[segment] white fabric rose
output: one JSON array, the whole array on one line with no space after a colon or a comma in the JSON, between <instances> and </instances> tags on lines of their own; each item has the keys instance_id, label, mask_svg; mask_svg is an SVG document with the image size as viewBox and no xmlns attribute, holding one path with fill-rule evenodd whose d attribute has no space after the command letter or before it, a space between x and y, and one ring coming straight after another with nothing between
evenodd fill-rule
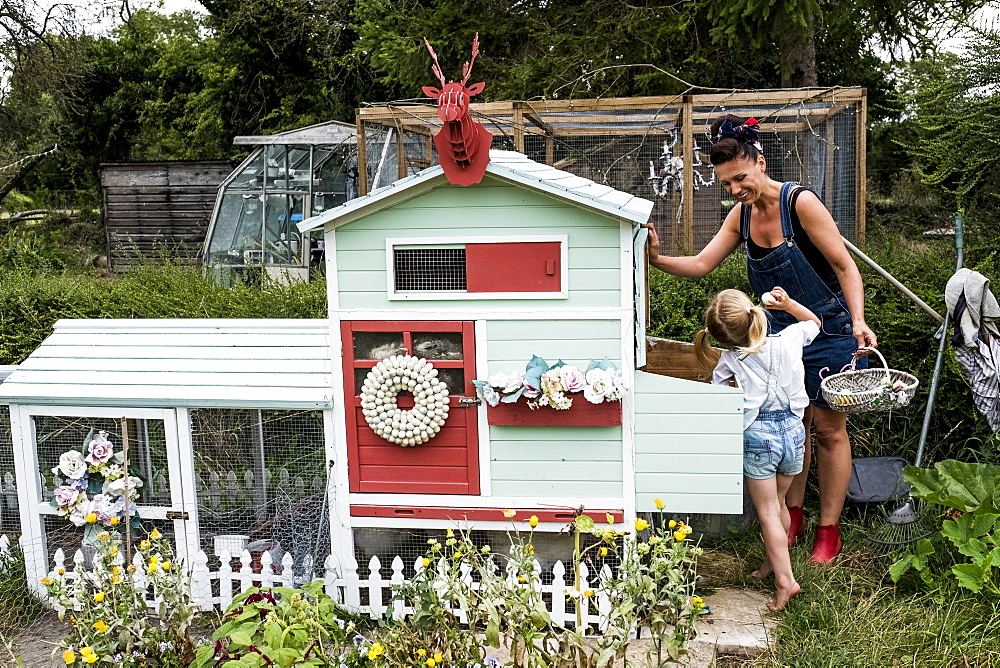
<instances>
[{"instance_id":1,"label":"white fabric rose","mask_svg":"<svg viewBox=\"0 0 1000 668\"><path fill-rule=\"evenodd\" d=\"M499 372L492 375L488 378L488 383L490 387L497 388L503 388L507 385L508 381L507 375L501 372Z\"/></svg>"},{"instance_id":2,"label":"white fabric rose","mask_svg":"<svg viewBox=\"0 0 1000 668\"><path fill-rule=\"evenodd\" d=\"M587 401L596 404L602 403L613 390L611 374L606 370L596 368L587 372L586 378L587 384L584 390L584 395Z\"/></svg>"},{"instance_id":3,"label":"white fabric rose","mask_svg":"<svg viewBox=\"0 0 1000 668\"><path fill-rule=\"evenodd\" d=\"M506 384L501 391L504 394L511 394L520 389L523 385L523 378L520 373L515 371L508 375Z\"/></svg>"},{"instance_id":4,"label":"white fabric rose","mask_svg":"<svg viewBox=\"0 0 1000 668\"><path fill-rule=\"evenodd\" d=\"M53 469L53 473L61 473L70 479L77 479L81 478L87 473L88 467L83 456L79 451L72 450L63 453L60 457L59 465Z\"/></svg>"},{"instance_id":5,"label":"white fabric rose","mask_svg":"<svg viewBox=\"0 0 1000 668\"><path fill-rule=\"evenodd\" d=\"M116 496L124 496L126 479L123 475L122 477L109 481L105 481L102 492L106 495ZM142 480L134 476L128 476L128 485L130 493L130 498L134 499L138 497L137 489L143 485Z\"/></svg>"},{"instance_id":6,"label":"white fabric rose","mask_svg":"<svg viewBox=\"0 0 1000 668\"><path fill-rule=\"evenodd\" d=\"M89 503L79 503L71 509L68 516L69 521L78 527L86 525L86 517L89 511Z\"/></svg>"}]
</instances>

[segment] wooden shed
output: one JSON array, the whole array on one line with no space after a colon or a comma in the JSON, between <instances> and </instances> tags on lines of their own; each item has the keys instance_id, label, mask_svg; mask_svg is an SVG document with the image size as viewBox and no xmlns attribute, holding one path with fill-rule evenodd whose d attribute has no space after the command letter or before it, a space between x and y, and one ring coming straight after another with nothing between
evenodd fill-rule
<instances>
[{"instance_id":1,"label":"wooden shed","mask_svg":"<svg viewBox=\"0 0 1000 668\"><path fill-rule=\"evenodd\" d=\"M229 161L156 161L152 162L102 163L100 171L107 250L111 269L117 272L126 271L140 259L155 259L167 254L183 261L196 259L201 251L220 185L233 170Z\"/></svg>"}]
</instances>

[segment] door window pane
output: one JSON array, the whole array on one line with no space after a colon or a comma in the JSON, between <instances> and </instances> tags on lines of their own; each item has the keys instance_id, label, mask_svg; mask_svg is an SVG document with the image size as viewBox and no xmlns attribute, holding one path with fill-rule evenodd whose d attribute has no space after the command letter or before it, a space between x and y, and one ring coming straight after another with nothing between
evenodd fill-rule
<instances>
[{"instance_id":1,"label":"door window pane","mask_svg":"<svg viewBox=\"0 0 1000 668\"><path fill-rule=\"evenodd\" d=\"M458 360L463 358L463 341L461 332L433 332L429 333L413 333L413 355L429 360Z\"/></svg>"}]
</instances>

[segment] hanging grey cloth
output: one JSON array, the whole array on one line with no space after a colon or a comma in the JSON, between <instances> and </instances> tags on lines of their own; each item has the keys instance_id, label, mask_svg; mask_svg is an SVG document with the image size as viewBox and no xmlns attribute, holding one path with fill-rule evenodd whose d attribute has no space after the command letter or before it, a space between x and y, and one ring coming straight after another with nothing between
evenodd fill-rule
<instances>
[{"instance_id":1,"label":"hanging grey cloth","mask_svg":"<svg viewBox=\"0 0 1000 668\"><path fill-rule=\"evenodd\" d=\"M1000 332L997 327L1000 317L1000 308L995 297L989 290L989 280L977 272L961 269L949 281L946 290L946 303L955 329L952 341L955 347L957 361L969 381L975 406L986 418L993 432L1000 431Z\"/></svg>"},{"instance_id":2,"label":"hanging grey cloth","mask_svg":"<svg viewBox=\"0 0 1000 668\"><path fill-rule=\"evenodd\" d=\"M974 348L980 329L985 329L995 336L1000 336L1000 305L990 290L990 280L980 273L962 267L948 281L945 293L945 299L948 310L954 317L953 321L962 338L965 347ZM960 314L958 305L963 298L967 307Z\"/></svg>"}]
</instances>

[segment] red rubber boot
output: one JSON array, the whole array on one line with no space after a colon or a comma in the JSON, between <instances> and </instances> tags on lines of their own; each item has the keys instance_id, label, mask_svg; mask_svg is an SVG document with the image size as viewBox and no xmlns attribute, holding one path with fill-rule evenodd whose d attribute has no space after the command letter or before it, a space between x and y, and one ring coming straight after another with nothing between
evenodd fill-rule
<instances>
[{"instance_id":1,"label":"red rubber boot","mask_svg":"<svg viewBox=\"0 0 1000 668\"><path fill-rule=\"evenodd\" d=\"M803 535L805 531L804 510L803 506L788 506L788 510L790 518L790 523L788 537L788 544L791 548L799 537Z\"/></svg>"},{"instance_id":2,"label":"red rubber boot","mask_svg":"<svg viewBox=\"0 0 1000 668\"><path fill-rule=\"evenodd\" d=\"M839 524L832 525L821 525L817 526L816 537L815 543L811 554L810 561L814 563L828 563L834 560L840 552L842 548L842 542L839 536Z\"/></svg>"}]
</instances>

